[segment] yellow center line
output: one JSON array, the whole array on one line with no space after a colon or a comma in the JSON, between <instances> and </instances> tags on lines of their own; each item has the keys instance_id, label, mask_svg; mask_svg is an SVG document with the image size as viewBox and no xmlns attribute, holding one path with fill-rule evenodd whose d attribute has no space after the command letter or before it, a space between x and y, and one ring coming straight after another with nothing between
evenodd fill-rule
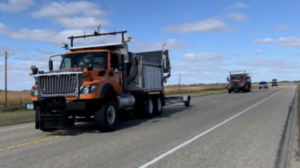
<instances>
[{"instance_id":1,"label":"yellow center line","mask_svg":"<svg viewBox=\"0 0 300 168\"><path fill-rule=\"evenodd\" d=\"M60 136L52 136L50 137L38 140L32 141L17 145L12 146L5 148L0 148L0 151L5 151L12 150L18 148L20 148L31 145L44 142L55 139L62 137Z\"/></svg>"}]
</instances>

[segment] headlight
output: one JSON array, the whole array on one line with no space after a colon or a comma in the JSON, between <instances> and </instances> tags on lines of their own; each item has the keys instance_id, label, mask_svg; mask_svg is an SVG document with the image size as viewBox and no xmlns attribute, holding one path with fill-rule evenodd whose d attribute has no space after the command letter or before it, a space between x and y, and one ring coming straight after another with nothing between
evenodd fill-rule
<instances>
[{"instance_id":1,"label":"headlight","mask_svg":"<svg viewBox=\"0 0 300 168\"><path fill-rule=\"evenodd\" d=\"M92 84L88 85L85 85L81 86L80 91L81 94L89 94L93 92L97 89L98 85L99 84Z\"/></svg>"},{"instance_id":2,"label":"headlight","mask_svg":"<svg viewBox=\"0 0 300 168\"><path fill-rule=\"evenodd\" d=\"M38 93L37 88L36 87L32 87L31 92L31 96L33 97L37 97Z\"/></svg>"}]
</instances>

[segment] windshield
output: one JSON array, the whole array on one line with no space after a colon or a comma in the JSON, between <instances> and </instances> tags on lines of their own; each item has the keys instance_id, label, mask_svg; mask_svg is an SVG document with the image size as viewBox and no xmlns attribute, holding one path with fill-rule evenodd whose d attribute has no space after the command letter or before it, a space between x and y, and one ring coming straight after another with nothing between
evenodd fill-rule
<instances>
[{"instance_id":1,"label":"windshield","mask_svg":"<svg viewBox=\"0 0 300 168\"><path fill-rule=\"evenodd\" d=\"M266 84L266 82L261 82L258 84Z\"/></svg>"},{"instance_id":2,"label":"windshield","mask_svg":"<svg viewBox=\"0 0 300 168\"><path fill-rule=\"evenodd\" d=\"M108 53L106 52L88 52L84 53L80 53L64 55L63 59L61 63L60 69L75 68L79 67L79 63L82 61L85 62L86 65L91 64L93 64L93 68L98 69L107 69L107 59Z\"/></svg>"},{"instance_id":3,"label":"windshield","mask_svg":"<svg viewBox=\"0 0 300 168\"><path fill-rule=\"evenodd\" d=\"M244 79L244 76L231 76L231 80L239 80Z\"/></svg>"}]
</instances>

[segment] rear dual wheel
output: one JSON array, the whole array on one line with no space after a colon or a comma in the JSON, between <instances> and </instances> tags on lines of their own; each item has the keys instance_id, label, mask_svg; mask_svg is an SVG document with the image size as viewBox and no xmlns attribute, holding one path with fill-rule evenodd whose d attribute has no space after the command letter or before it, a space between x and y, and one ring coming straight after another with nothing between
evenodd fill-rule
<instances>
[{"instance_id":1,"label":"rear dual wheel","mask_svg":"<svg viewBox=\"0 0 300 168\"><path fill-rule=\"evenodd\" d=\"M162 99L159 95L158 98L157 96L154 102L156 103L154 103L154 107L155 111L154 110L155 115L159 116L162 115L163 112Z\"/></svg>"},{"instance_id":2,"label":"rear dual wheel","mask_svg":"<svg viewBox=\"0 0 300 168\"><path fill-rule=\"evenodd\" d=\"M162 115L163 109L163 105L161 96L148 96L146 100L143 104L139 111L141 111L143 115L143 117L147 118L151 118L155 115L159 116Z\"/></svg>"}]
</instances>

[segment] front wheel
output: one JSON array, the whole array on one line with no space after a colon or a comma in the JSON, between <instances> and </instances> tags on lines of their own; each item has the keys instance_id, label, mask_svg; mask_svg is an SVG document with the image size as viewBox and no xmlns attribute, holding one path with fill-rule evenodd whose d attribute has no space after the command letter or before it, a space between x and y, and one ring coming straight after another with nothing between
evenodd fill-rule
<instances>
[{"instance_id":1,"label":"front wheel","mask_svg":"<svg viewBox=\"0 0 300 168\"><path fill-rule=\"evenodd\" d=\"M228 92L230 95L232 91L229 89L228 88Z\"/></svg>"},{"instance_id":2,"label":"front wheel","mask_svg":"<svg viewBox=\"0 0 300 168\"><path fill-rule=\"evenodd\" d=\"M38 129L40 128L40 111L37 109L35 112L35 128Z\"/></svg>"},{"instance_id":3,"label":"front wheel","mask_svg":"<svg viewBox=\"0 0 300 168\"><path fill-rule=\"evenodd\" d=\"M114 130L115 128L117 116L117 106L115 101L111 100L104 103L104 104L100 110L95 113L95 124L97 129L101 132L110 132Z\"/></svg>"}]
</instances>

